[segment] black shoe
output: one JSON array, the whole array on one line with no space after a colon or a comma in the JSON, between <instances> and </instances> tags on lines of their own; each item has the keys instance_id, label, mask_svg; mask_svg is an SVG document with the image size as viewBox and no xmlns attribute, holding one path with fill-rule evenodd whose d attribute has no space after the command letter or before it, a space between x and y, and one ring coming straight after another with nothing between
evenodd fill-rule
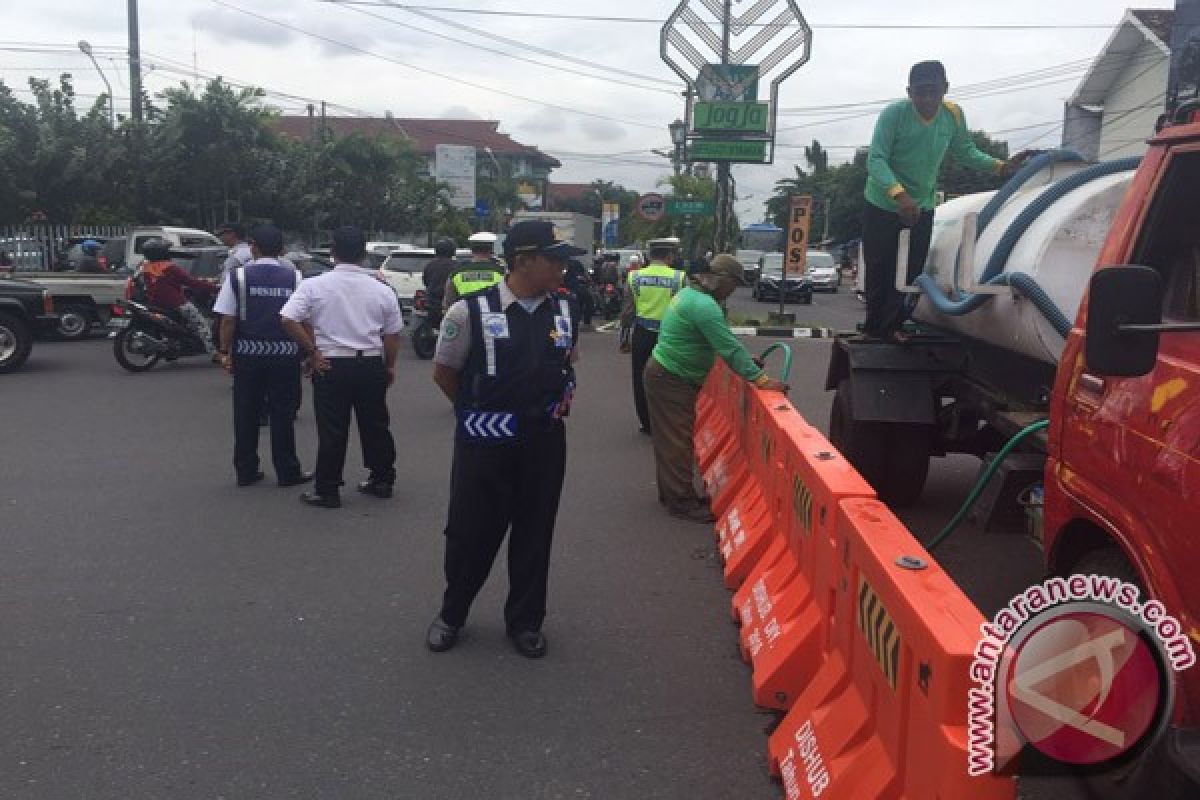
<instances>
[{"instance_id":1,"label":"black shoe","mask_svg":"<svg viewBox=\"0 0 1200 800\"><path fill-rule=\"evenodd\" d=\"M444 652L450 650L457 642L461 626L452 626L444 622L440 615L430 624L427 632L426 643L428 649L434 652Z\"/></svg>"},{"instance_id":2,"label":"black shoe","mask_svg":"<svg viewBox=\"0 0 1200 800\"><path fill-rule=\"evenodd\" d=\"M510 635L510 639L518 653L525 657L533 659L545 657L547 647L546 637L539 631L521 631Z\"/></svg>"},{"instance_id":3,"label":"black shoe","mask_svg":"<svg viewBox=\"0 0 1200 800\"><path fill-rule=\"evenodd\" d=\"M261 471L257 471L254 475L247 478L237 478L237 485L240 487L245 487L253 485L261 481L265 478L265 473Z\"/></svg>"},{"instance_id":4,"label":"black shoe","mask_svg":"<svg viewBox=\"0 0 1200 800\"><path fill-rule=\"evenodd\" d=\"M302 471L297 476L285 479L279 479L277 483L279 487L290 487L304 484L309 482L314 478L314 473L310 471Z\"/></svg>"},{"instance_id":5,"label":"black shoe","mask_svg":"<svg viewBox=\"0 0 1200 800\"><path fill-rule=\"evenodd\" d=\"M378 498L384 499L391 498L393 494L393 486L390 484L376 482L369 480L361 482L357 486L357 490L361 493L371 495Z\"/></svg>"},{"instance_id":6,"label":"black shoe","mask_svg":"<svg viewBox=\"0 0 1200 800\"><path fill-rule=\"evenodd\" d=\"M314 507L335 508L341 508L341 503L339 495L323 495L319 494L315 492L305 492L299 495L301 502Z\"/></svg>"}]
</instances>

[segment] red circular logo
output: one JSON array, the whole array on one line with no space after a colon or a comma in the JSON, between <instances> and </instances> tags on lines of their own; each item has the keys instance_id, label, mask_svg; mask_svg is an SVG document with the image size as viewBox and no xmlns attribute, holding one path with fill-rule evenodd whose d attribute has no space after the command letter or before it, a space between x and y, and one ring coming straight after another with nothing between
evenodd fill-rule
<instances>
[{"instance_id":1,"label":"red circular logo","mask_svg":"<svg viewBox=\"0 0 1200 800\"><path fill-rule=\"evenodd\" d=\"M1038 623L1015 647L1003 680L1013 722L1025 740L1047 756L1068 764L1091 765L1113 760L1140 745L1157 720L1167 693L1166 678L1157 652L1141 631L1105 612L1066 609Z\"/></svg>"}]
</instances>

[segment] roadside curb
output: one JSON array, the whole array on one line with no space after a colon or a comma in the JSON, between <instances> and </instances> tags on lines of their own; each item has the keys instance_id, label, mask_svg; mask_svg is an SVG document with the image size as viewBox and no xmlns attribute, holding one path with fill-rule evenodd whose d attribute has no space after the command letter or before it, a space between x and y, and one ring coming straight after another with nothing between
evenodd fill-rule
<instances>
[{"instance_id":1,"label":"roadside curb","mask_svg":"<svg viewBox=\"0 0 1200 800\"><path fill-rule=\"evenodd\" d=\"M754 336L780 338L809 339L816 339L833 338L835 334L834 329L823 327L811 327L785 328L765 326L738 326L730 328L734 334L740 336Z\"/></svg>"}]
</instances>

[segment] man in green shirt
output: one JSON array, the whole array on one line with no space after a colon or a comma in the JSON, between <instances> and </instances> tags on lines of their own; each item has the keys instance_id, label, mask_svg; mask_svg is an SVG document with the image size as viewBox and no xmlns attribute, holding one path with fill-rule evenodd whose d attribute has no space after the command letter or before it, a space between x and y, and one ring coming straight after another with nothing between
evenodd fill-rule
<instances>
[{"instance_id":1,"label":"man in green shirt","mask_svg":"<svg viewBox=\"0 0 1200 800\"><path fill-rule=\"evenodd\" d=\"M924 61L913 66L909 74L908 99L888 105L878 119L870 147L863 232L867 313L863 331L870 336L902 343L908 338L900 329L905 317L903 295L895 289L897 246L901 229L911 229L906 282L911 284L923 269L931 238L938 175L947 150L962 164L1003 175L1009 174L1024 160L1022 156L1007 162L990 157L975 146L960 107L944 99L949 86L944 67L939 61Z\"/></svg>"},{"instance_id":2,"label":"man in green shirt","mask_svg":"<svg viewBox=\"0 0 1200 800\"><path fill-rule=\"evenodd\" d=\"M695 405L701 387L717 356L721 357L735 373L762 389L786 391L786 386L768 376L731 331L720 304L740 285L745 285L742 265L731 255L721 254L713 259L706 272L693 276L690 285L674 296L660 325L658 341L643 373L655 453L659 499L674 517L709 524L715 520L705 501L696 496L693 483L695 460L692 435L695 423Z\"/></svg>"}]
</instances>

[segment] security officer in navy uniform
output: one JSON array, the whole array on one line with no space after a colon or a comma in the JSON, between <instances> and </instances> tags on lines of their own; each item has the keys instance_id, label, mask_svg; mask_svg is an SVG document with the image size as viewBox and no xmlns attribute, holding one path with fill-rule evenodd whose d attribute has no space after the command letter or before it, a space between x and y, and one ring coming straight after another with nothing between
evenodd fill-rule
<instances>
[{"instance_id":1,"label":"security officer in navy uniform","mask_svg":"<svg viewBox=\"0 0 1200 800\"><path fill-rule=\"evenodd\" d=\"M223 367L233 375L234 427L234 462L238 486L250 486L266 477L259 467L258 444L260 414L269 413L272 459L279 487L294 486L311 480L313 473L303 471L296 453L293 420L299 401L301 362L299 348L283 329L278 313L302 280L296 268L283 266L278 259L283 249L283 234L275 226L263 225L253 231L251 241L252 262L232 269L223 284L213 310L222 315L219 352Z\"/></svg>"},{"instance_id":2,"label":"security officer in navy uniform","mask_svg":"<svg viewBox=\"0 0 1200 800\"><path fill-rule=\"evenodd\" d=\"M546 641L541 629L545 611L551 541L564 477L566 454L564 417L568 414L575 383L574 368L580 314L568 299L557 296L567 259L585 252L555 238L552 224L541 219L514 224L503 245L510 272L499 284L453 304L442 323L435 358L434 380L455 406L457 421L445 550L446 587L441 610L427 632L427 647L437 653L454 647L472 603L487 578L501 543L508 534L509 593L504 612L507 632L518 652L533 659L545 655Z\"/></svg>"}]
</instances>

